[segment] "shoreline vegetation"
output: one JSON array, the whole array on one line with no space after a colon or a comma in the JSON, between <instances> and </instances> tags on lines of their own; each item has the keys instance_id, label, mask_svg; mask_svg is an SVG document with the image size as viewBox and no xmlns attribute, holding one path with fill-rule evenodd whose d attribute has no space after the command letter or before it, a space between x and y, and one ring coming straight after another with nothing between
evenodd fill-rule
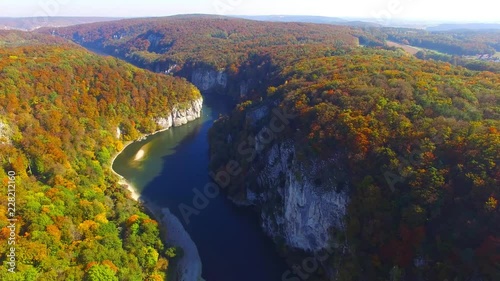
<instances>
[{"instance_id":1,"label":"shoreline vegetation","mask_svg":"<svg viewBox=\"0 0 500 281\"><path fill-rule=\"evenodd\" d=\"M149 137L171 129L173 126L168 128L159 130L149 134L146 134L133 141L126 142L121 150L115 153L110 162L110 169L113 174L118 177L118 184L126 187L129 192L132 199L142 205L147 212L158 222L162 241L169 246L178 247L182 248L182 256L173 260L172 263L175 268L173 272L169 266L169 273L174 276L167 275L167 280L174 281L205 281L201 278L202 270L202 266L198 251L196 246L178 218L170 212L169 208L161 208L152 202L149 198L142 196L135 186L124 177L118 173L113 169L113 165L118 156L122 153L132 144L146 139ZM146 156L146 152L142 147L134 157L133 161L142 161Z\"/></svg>"},{"instance_id":2,"label":"shoreline vegetation","mask_svg":"<svg viewBox=\"0 0 500 281\"><path fill-rule=\"evenodd\" d=\"M2 263L9 260L8 233L16 234L18 240L14 275L7 265L0 269L0 280L93 280L98 276L103 280L129 280L164 279L169 257L175 254L174 249L164 249L157 223L153 223L154 215L145 216L145 208L131 200L125 186L118 186L119 178L115 178L109 169L111 157L129 140L137 139L140 135L170 126L168 122L175 118L177 122L187 120L193 110L185 112L188 103L201 98L199 91L189 81L173 76L157 74L134 66L116 58L99 56L65 40L53 36L15 31L1 31L0 36L0 62L2 73L0 80L2 110L0 123L7 124L0 136L1 172L2 177L15 170L19 182L24 183L17 188L16 199L25 205L10 217L17 220L16 231L7 229L7 204L3 205L0 242L3 246L0 255ZM122 132L116 129L118 123L130 138L117 141ZM3 202L7 202L8 194L4 193L0 197Z\"/></svg>"}]
</instances>

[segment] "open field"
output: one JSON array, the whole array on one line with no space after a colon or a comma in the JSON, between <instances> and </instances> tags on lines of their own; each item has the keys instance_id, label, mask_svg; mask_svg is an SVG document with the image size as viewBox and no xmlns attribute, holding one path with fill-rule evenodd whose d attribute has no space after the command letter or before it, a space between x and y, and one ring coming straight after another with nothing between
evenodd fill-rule
<instances>
[{"instance_id":1,"label":"open field","mask_svg":"<svg viewBox=\"0 0 500 281\"><path fill-rule=\"evenodd\" d=\"M391 47L396 47L401 48L411 55L415 55L415 54L422 49L415 47L412 47L414 46L400 44L392 41L387 41L387 45Z\"/></svg>"}]
</instances>

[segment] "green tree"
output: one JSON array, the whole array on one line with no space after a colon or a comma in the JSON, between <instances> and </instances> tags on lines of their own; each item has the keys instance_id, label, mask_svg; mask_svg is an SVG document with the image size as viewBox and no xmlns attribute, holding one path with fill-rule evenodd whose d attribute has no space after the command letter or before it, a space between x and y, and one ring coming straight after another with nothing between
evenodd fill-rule
<instances>
[{"instance_id":1,"label":"green tree","mask_svg":"<svg viewBox=\"0 0 500 281\"><path fill-rule=\"evenodd\" d=\"M115 272L110 268L107 266L98 264L93 266L87 271L85 278L85 281L118 281L118 277L116 277Z\"/></svg>"}]
</instances>

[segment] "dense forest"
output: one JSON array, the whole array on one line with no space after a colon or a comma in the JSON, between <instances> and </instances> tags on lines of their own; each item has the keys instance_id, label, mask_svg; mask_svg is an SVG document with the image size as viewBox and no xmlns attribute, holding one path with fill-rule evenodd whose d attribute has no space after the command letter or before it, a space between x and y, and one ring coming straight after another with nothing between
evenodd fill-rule
<instances>
[{"instance_id":1,"label":"dense forest","mask_svg":"<svg viewBox=\"0 0 500 281\"><path fill-rule=\"evenodd\" d=\"M432 49L447 48L460 55L491 51L497 47L489 35L479 34L471 41L448 35L414 35L389 30L295 23L270 23L209 16L184 16L178 17L130 20L42 30L126 60L142 67L163 72L173 66L175 73L190 78L185 72L195 64L222 71L235 83L254 81L231 115L218 119L210 133L212 168L219 169L230 160L241 157L237 146L242 140L254 137L272 116L266 116L256 123L248 117L263 107L276 106L297 116L273 142L293 141L300 161L341 159L348 178L350 199L344 229L332 230L330 241L349 245L336 251L317 273L316 280L327 280L326 273L334 271L337 280L500 280L499 200L500 196L500 74L488 71L476 71L448 63L415 58L401 50L384 46L385 40L390 39L404 44L414 38L436 42ZM92 266L107 266L109 259L118 269L121 278L142 272L155 274L165 267L165 247L144 238L135 238L146 244L128 244L128 233L150 236L142 228L149 220L142 214L132 218L137 208L116 203L117 185L102 168L120 145L112 134L119 125L130 140L155 128L154 120L161 108L198 94L182 80L148 74L110 58L98 58L70 45L59 46L27 46L3 48L2 70L6 123L11 125L12 145L3 144L12 157L3 159L5 174L10 169L25 172L24 181L33 183L35 192L28 202L69 193L85 203L72 209L100 202L115 203L93 211L94 217L67 215L77 230L81 222L92 221L98 226L89 227L92 243L78 236L78 244L63 234L54 253L77 253L74 263L65 266L87 277ZM124 249L135 248L135 255L113 250L120 258L81 258L83 245L98 247L102 243L98 215L103 213ZM61 233L65 233L52 211L58 204L41 201L32 212L40 213L47 208L49 220L30 224L45 226L21 233L26 241L33 241L35 230L46 234L49 225L55 225ZM249 184L253 182L260 163L245 166L228 192L245 194ZM159 255L154 266L147 267L141 260L138 247ZM24 265L45 274L58 274L32 261ZM38 81L33 88L21 85ZM139 219L138 228L129 226ZM45 63L30 64L35 59ZM29 96L13 99L27 92ZM147 271L128 269L142 267Z\"/></svg>"},{"instance_id":2,"label":"dense forest","mask_svg":"<svg viewBox=\"0 0 500 281\"><path fill-rule=\"evenodd\" d=\"M338 26L323 24L262 22L215 16L196 16L192 15L152 19L137 19L103 23L99 23L63 28L44 28L41 32L55 34L83 45L126 60L138 66L158 72L168 71L172 72L181 71L179 75L186 76L181 70L194 65L202 65L218 69L236 70L249 56L254 55L262 48L273 48L294 46L306 49L311 46L328 46L333 50L341 47L362 45L376 48L395 49L387 46L387 41L393 41L402 44L411 45L422 49L416 57L422 59L443 61L462 66L472 70L500 72L500 62L480 60L471 57L485 55L492 56L500 51L500 32L494 30L472 31L428 31L416 29L394 28L386 28L370 26Z\"/></svg>"},{"instance_id":3,"label":"dense forest","mask_svg":"<svg viewBox=\"0 0 500 281\"><path fill-rule=\"evenodd\" d=\"M332 234L332 241L348 241L349 251L336 253L329 261L329 266L338 270L337 280L417 280L424 277L429 280L464 280L479 276L491 281L500 278L500 250L498 233L500 178L500 75L490 72L478 72L446 63L419 60L397 49L383 47L387 39L461 55L494 52L496 33L473 33L464 38L460 34L413 32L396 29L358 28L292 23L260 23L235 19L204 17L174 17L169 19L136 20L61 29L51 31L76 42L127 58L139 65L150 67L160 60L188 68L190 62L224 69L234 81L258 81L230 117L220 119L211 132L212 168L219 168L230 159L238 158L238 141L257 134L255 124L247 119L253 112L266 105L275 104L298 115L278 141L294 140L299 158L329 159L334 155L341 155L348 173L351 199L348 209L345 231ZM252 183L256 166L249 165L230 190L245 193L245 183ZM230 143L226 142L229 134L236 139ZM366 46L359 49L358 42Z\"/></svg>"},{"instance_id":4,"label":"dense forest","mask_svg":"<svg viewBox=\"0 0 500 281\"><path fill-rule=\"evenodd\" d=\"M476 31L435 31L434 32L412 29L390 28L386 28L382 30L387 34L387 39L401 43L433 50L452 55L472 55L485 54L492 55L500 51L500 31L496 30Z\"/></svg>"},{"instance_id":5,"label":"dense forest","mask_svg":"<svg viewBox=\"0 0 500 281\"><path fill-rule=\"evenodd\" d=\"M132 200L127 190L119 184L110 169L112 156L122 149L125 141L135 139L144 133L150 133L158 129L154 119L166 115L174 105L180 106L184 103L200 96L199 90L182 79L157 75L137 68L116 59L99 57L76 45L54 37L18 32L0 32L0 134L0 176L5 187L0 195L0 262L0 280L164 280L170 260L175 252L161 241L158 223L149 217L138 203ZM11 233L7 219L17 219L15 231L17 238L15 242L16 274L8 273L9 249L14 245L8 244ZM7 212L9 198L6 190L12 173L16 173L15 182L16 209L14 213ZM117 135L117 128L121 129L121 135Z\"/></svg>"},{"instance_id":6,"label":"dense forest","mask_svg":"<svg viewBox=\"0 0 500 281\"><path fill-rule=\"evenodd\" d=\"M255 110L274 104L297 116L275 142L282 142L292 139L295 144L297 158L327 160L335 157L343 159L351 184L346 231L332 235L332 241L345 242L349 245L349 252L339 250L329 261L330 266L338 270L338 280L441 280L469 280L480 275L485 280L497 280L500 276L500 248L498 199L500 195L500 75L488 72L475 72L443 63L425 62L397 52L368 49L355 49L342 55L312 59L304 58L296 62L291 61L279 71L283 84L273 85L252 100L242 103L229 118L221 118L212 131L213 168L219 169L231 159L242 160L238 144L258 134L258 128L249 118ZM244 182L253 182L259 165L254 162L241 173L243 178L230 187L230 193L246 193ZM238 136L228 144L227 135ZM271 116L260 121L269 124Z\"/></svg>"},{"instance_id":7,"label":"dense forest","mask_svg":"<svg viewBox=\"0 0 500 281\"><path fill-rule=\"evenodd\" d=\"M389 43L395 42L402 45L407 45L419 50L415 55L418 59L443 61L455 65L459 65L471 70L482 71L500 72L500 57L496 54L500 52L500 31L496 30L464 30L442 31L427 31L419 29L397 28L362 27L356 34L359 38L360 44L371 47L380 46L388 47ZM396 47L390 47L387 49L396 49Z\"/></svg>"},{"instance_id":8,"label":"dense forest","mask_svg":"<svg viewBox=\"0 0 500 281\"><path fill-rule=\"evenodd\" d=\"M322 25L303 23L274 23L251 21L225 17L209 16L176 16L166 18L125 20L107 23L99 23L55 29L45 29L41 32L52 33L74 41L85 46L102 50L111 55L118 56L141 66L148 67L154 64L171 65L176 64L182 66L191 63L200 63L216 68L236 67L256 50L265 47L287 46L328 45L333 47L341 45L356 46L359 39L353 35L352 28L328 25Z\"/></svg>"}]
</instances>

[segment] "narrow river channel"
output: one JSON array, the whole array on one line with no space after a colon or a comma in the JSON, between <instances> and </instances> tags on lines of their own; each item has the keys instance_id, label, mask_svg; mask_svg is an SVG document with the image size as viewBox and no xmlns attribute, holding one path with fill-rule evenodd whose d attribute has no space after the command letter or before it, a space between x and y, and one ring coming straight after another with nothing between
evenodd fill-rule
<instances>
[{"instance_id":1,"label":"narrow river channel","mask_svg":"<svg viewBox=\"0 0 500 281\"><path fill-rule=\"evenodd\" d=\"M257 213L247 208L236 207L222 194L210 200L208 206L197 215L190 216L190 221L187 225L179 211L179 205L183 203L192 207L195 188L202 191L205 185L210 182L208 167L208 132L214 121L221 114L227 113L232 105L232 101L220 96L206 95L201 118L186 125L168 130L149 137L145 140L131 144L117 157L112 168L137 188L138 192L160 207L168 207L180 220L196 245L203 265L203 278L207 281L280 281L287 268L284 259L278 255L275 245L261 230ZM140 149L144 149L144 158L140 161L133 161Z\"/></svg>"}]
</instances>

